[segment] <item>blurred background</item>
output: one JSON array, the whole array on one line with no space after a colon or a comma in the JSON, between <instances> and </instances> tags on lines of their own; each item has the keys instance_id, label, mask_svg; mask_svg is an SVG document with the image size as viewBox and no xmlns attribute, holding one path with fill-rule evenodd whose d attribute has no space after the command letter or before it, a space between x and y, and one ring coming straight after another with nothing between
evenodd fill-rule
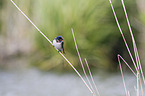
<instances>
[{"instance_id":1,"label":"blurred background","mask_svg":"<svg viewBox=\"0 0 145 96\"><path fill-rule=\"evenodd\" d=\"M99 71L107 72L111 72L111 74L115 74L119 70L117 58L117 54L120 54L131 66L133 65L131 61L120 33L115 21L110 5L109 1L103 0L13 0L20 8L48 38L52 41L55 37L59 35L63 36L64 40L65 55L70 61L80 72L82 71L74 44L73 37L71 32L71 28L75 29L74 30L78 46L82 59L87 58L89 64L91 69L95 74L99 74L100 77L96 77L96 82L104 83L98 78L109 78L107 74L103 77ZM46 79L48 74L53 77L55 82L59 82L63 81L62 76L60 81L57 81L59 77L50 72L62 73L64 78L66 77L67 81L70 78L74 79L73 75L65 75L63 73L74 72L70 66L56 51L49 43L15 7L9 0L0 0L0 72L1 76L0 81L5 82L8 86L1 91L2 96L18 96L14 93L6 94L9 86L10 88L9 82L4 79L15 81L10 83L12 86L17 85L18 82L24 84L27 82L31 83L35 80L25 80L26 78L30 78L34 76L38 81L46 82L42 80ZM143 0L125 0L125 3L128 14L133 32L135 37L139 52L141 58L142 66L145 67L145 49L145 5L144 7L145 1ZM112 0L114 7L124 34L132 52L132 43L125 17L122 6L120 0ZM45 92L36 94L35 95L31 93L22 95L20 96L42 96L42 93L46 95ZM121 81L119 75L113 75L113 79ZM124 65L122 65L125 71L129 69ZM73 94L72 96L86 96L80 94L78 95ZM104 88L105 85L100 85L100 88ZM79 79L76 75L75 80L78 81ZM124 95L119 95L109 95L112 96L122 96ZM53 93L47 96L54 96ZM18 79L23 78L23 81ZM37 71L33 69L36 67ZM32 93L34 93L38 91L36 90ZM114 92L111 90L110 94ZM68 95L61 95L63 96L69 96ZM44 78L41 80L38 78ZM36 86L42 86L41 84ZM101 96L107 96L106 94ZM21 74L20 69L23 73ZM19 72L14 72L17 70ZM24 72L27 70L29 72ZM84 86L83 84L79 86ZM46 76L42 76L45 74ZM26 91L22 89L25 92Z\"/></svg>"}]
</instances>

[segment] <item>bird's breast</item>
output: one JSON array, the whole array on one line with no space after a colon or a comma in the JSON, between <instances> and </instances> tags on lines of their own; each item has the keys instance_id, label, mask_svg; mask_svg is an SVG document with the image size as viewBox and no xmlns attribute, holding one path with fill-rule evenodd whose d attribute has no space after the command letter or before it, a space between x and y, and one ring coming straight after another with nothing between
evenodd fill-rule
<instances>
[{"instance_id":1,"label":"bird's breast","mask_svg":"<svg viewBox=\"0 0 145 96\"><path fill-rule=\"evenodd\" d=\"M61 50L62 50L62 42L56 42L56 40L53 40L53 46L58 49Z\"/></svg>"}]
</instances>

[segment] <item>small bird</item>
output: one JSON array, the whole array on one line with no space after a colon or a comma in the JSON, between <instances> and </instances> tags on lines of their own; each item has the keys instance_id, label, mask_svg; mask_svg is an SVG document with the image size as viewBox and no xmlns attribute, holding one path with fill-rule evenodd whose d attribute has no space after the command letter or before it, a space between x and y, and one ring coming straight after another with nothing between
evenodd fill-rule
<instances>
[{"instance_id":1,"label":"small bird","mask_svg":"<svg viewBox=\"0 0 145 96\"><path fill-rule=\"evenodd\" d=\"M58 37L54 38L53 43L52 45L57 49L60 51L63 51L63 54L65 54L63 44L64 44L63 41L63 37L61 36L56 36Z\"/></svg>"}]
</instances>

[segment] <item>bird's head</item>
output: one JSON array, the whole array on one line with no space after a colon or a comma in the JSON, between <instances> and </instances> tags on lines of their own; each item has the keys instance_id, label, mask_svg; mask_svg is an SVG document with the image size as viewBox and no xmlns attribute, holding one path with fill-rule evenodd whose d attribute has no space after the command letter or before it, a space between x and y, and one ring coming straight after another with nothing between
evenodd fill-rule
<instances>
[{"instance_id":1,"label":"bird's head","mask_svg":"<svg viewBox=\"0 0 145 96\"><path fill-rule=\"evenodd\" d=\"M56 37L57 41L62 42L63 42L63 37L62 36L58 36Z\"/></svg>"}]
</instances>

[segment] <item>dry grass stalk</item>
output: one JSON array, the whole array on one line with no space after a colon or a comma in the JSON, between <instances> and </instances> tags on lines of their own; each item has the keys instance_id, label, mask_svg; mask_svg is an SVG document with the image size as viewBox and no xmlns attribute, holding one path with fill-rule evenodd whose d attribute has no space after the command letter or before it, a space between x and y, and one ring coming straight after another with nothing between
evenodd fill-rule
<instances>
[{"instance_id":1,"label":"dry grass stalk","mask_svg":"<svg viewBox=\"0 0 145 96\"><path fill-rule=\"evenodd\" d=\"M137 75L135 73L128 65L126 61L119 55L118 56L118 60L122 76L123 82L125 89L126 94L127 96L127 92L124 79L123 73L121 65L120 58L121 58L130 69L133 73L135 75L136 75L137 81L137 88L136 93L137 91L137 96L139 96L139 81L140 83L141 91L142 89L143 90L142 85L140 77L140 72L141 70L142 78L145 85L145 83L144 76L142 68L140 61L139 55L138 52L135 41L132 30L130 24L127 14L124 2L125 1L121 0L122 2L122 4L126 18L130 32L132 39L134 52L136 61L136 62L135 64L135 60L134 60L129 48L124 36L122 31L118 20L114 9L112 3L112 2L113 1L109 0L112 8L112 10L114 14L115 19L121 34L125 44L128 52L133 63L137 73ZM143 91L142 90L142 94L144 96L144 95Z\"/></svg>"},{"instance_id":2,"label":"dry grass stalk","mask_svg":"<svg viewBox=\"0 0 145 96\"><path fill-rule=\"evenodd\" d=\"M126 18L127 22L130 32L132 39L133 46L134 50L135 57L136 59L136 63L139 71L139 67L140 68L142 76L144 83L145 85L145 81L143 72L140 60L139 55L135 41L133 33L131 27L128 17L127 12L125 7L124 0L120 0L122 1L122 4Z\"/></svg>"},{"instance_id":3,"label":"dry grass stalk","mask_svg":"<svg viewBox=\"0 0 145 96\"><path fill-rule=\"evenodd\" d=\"M111 5L111 6L115 19L120 32L123 39L128 52L133 63L136 70L137 72L137 67L132 55L126 40L121 28L118 20L113 6L112 3L112 2L113 1L109 0Z\"/></svg>"},{"instance_id":4,"label":"dry grass stalk","mask_svg":"<svg viewBox=\"0 0 145 96\"><path fill-rule=\"evenodd\" d=\"M127 95L128 93L126 86L124 77L122 68L120 60L120 57L118 55L118 60L119 64L122 77L123 82L126 95L127 96L129 95Z\"/></svg>"},{"instance_id":5,"label":"dry grass stalk","mask_svg":"<svg viewBox=\"0 0 145 96\"><path fill-rule=\"evenodd\" d=\"M94 96L96 96L94 90L94 88L93 88L91 83L87 75L85 70L84 65L81 58L77 45L75 37L73 30L72 28L72 33L74 40L75 45L78 55L82 68L85 76L90 86L93 91Z\"/></svg>"},{"instance_id":6,"label":"dry grass stalk","mask_svg":"<svg viewBox=\"0 0 145 96\"><path fill-rule=\"evenodd\" d=\"M127 66L132 72L135 76L137 76L133 70L129 65L123 58L123 57L118 54L118 58L120 58Z\"/></svg>"},{"instance_id":7,"label":"dry grass stalk","mask_svg":"<svg viewBox=\"0 0 145 96\"><path fill-rule=\"evenodd\" d=\"M98 95L99 96L100 96L100 94L96 85L93 78L89 65L86 58L85 59L85 60L89 73L91 77L91 79L95 88Z\"/></svg>"},{"instance_id":8,"label":"dry grass stalk","mask_svg":"<svg viewBox=\"0 0 145 96\"><path fill-rule=\"evenodd\" d=\"M23 11L11 0L10 0L14 6L18 9L25 18L31 23L42 36L44 36L47 41L52 45L52 44L51 40L47 38L47 37L44 33L40 31L38 27L26 16L24 12L23 14ZM67 61L65 62L69 62L68 63L73 69L81 79L84 83L91 93L93 93L93 92L86 82L81 75L77 70L71 63L64 55L65 54L63 54L59 51L59 54ZM58 51L58 48L57 50L54 46L54 48Z\"/></svg>"},{"instance_id":9,"label":"dry grass stalk","mask_svg":"<svg viewBox=\"0 0 145 96\"><path fill-rule=\"evenodd\" d=\"M141 84L142 80L141 82L140 71L139 74L139 78L140 84L142 95L143 96L144 96L143 87L142 86L142 82Z\"/></svg>"},{"instance_id":10,"label":"dry grass stalk","mask_svg":"<svg viewBox=\"0 0 145 96\"><path fill-rule=\"evenodd\" d=\"M137 78L136 76L137 80L137 96L139 96L139 78L138 80L139 76L139 71L137 71Z\"/></svg>"}]
</instances>

